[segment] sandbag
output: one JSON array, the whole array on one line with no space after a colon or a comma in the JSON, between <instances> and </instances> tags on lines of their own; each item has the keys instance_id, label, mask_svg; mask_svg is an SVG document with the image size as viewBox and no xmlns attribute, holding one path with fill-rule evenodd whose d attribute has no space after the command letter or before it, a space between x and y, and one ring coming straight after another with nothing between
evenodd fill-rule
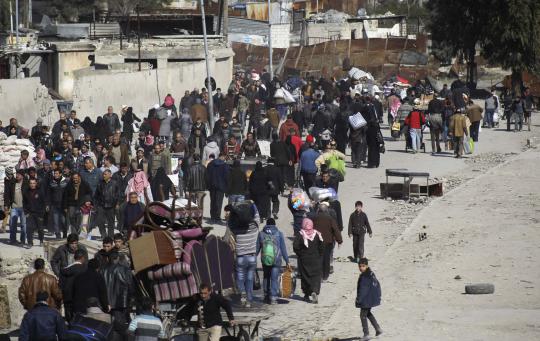
<instances>
[{"instance_id":1,"label":"sandbag","mask_svg":"<svg viewBox=\"0 0 540 341\"><path fill-rule=\"evenodd\" d=\"M318 202L328 199L335 200L337 200L337 194L334 188L327 188L311 187L310 189L309 187L309 192L310 196L313 201Z\"/></svg>"},{"instance_id":2,"label":"sandbag","mask_svg":"<svg viewBox=\"0 0 540 341\"><path fill-rule=\"evenodd\" d=\"M355 129L355 130L367 125L367 123L366 121L360 112L359 112L354 115L349 116L348 120L352 128Z\"/></svg>"}]
</instances>

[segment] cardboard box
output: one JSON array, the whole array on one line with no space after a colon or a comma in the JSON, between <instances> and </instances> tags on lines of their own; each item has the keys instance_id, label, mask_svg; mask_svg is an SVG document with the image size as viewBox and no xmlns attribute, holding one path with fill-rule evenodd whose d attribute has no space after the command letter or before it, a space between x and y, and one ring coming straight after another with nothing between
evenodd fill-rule
<instances>
[{"instance_id":1,"label":"cardboard box","mask_svg":"<svg viewBox=\"0 0 540 341\"><path fill-rule=\"evenodd\" d=\"M129 247L131 252L132 262L135 272L138 272L149 268L156 265L163 265L172 264L176 262L174 250L171 240L165 231L153 231L129 242Z\"/></svg>"}]
</instances>

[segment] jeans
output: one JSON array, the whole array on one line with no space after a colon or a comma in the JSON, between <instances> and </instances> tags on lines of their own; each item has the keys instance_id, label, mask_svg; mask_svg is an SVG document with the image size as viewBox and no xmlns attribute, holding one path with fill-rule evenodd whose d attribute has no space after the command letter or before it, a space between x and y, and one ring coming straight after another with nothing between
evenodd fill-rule
<instances>
[{"instance_id":1,"label":"jeans","mask_svg":"<svg viewBox=\"0 0 540 341\"><path fill-rule=\"evenodd\" d=\"M369 320L376 331L376 333L380 333L381 329L373 314L371 312L371 308L361 308L360 315L364 336L365 336L369 335L369 331L368 320L369 318Z\"/></svg>"},{"instance_id":2,"label":"jeans","mask_svg":"<svg viewBox=\"0 0 540 341\"><path fill-rule=\"evenodd\" d=\"M222 326L217 325L207 328L201 328L197 330L197 340L200 341L219 341L221 336L222 330Z\"/></svg>"},{"instance_id":3,"label":"jeans","mask_svg":"<svg viewBox=\"0 0 540 341\"><path fill-rule=\"evenodd\" d=\"M330 274L330 266L334 245L331 243L324 243L324 248L322 260L322 278L323 280L327 280Z\"/></svg>"},{"instance_id":4,"label":"jeans","mask_svg":"<svg viewBox=\"0 0 540 341\"><path fill-rule=\"evenodd\" d=\"M27 239L29 245L33 245L33 233L37 230L40 243L42 243L44 239L44 227L43 222L44 224L43 214L30 213L26 215L27 225Z\"/></svg>"},{"instance_id":5,"label":"jeans","mask_svg":"<svg viewBox=\"0 0 540 341\"><path fill-rule=\"evenodd\" d=\"M17 219L19 219L21 226L21 232L20 239L21 243L25 243L26 239L26 217L24 213L22 206L21 208L11 208L10 219L10 240L12 243L16 242L17 226Z\"/></svg>"},{"instance_id":6,"label":"jeans","mask_svg":"<svg viewBox=\"0 0 540 341\"><path fill-rule=\"evenodd\" d=\"M475 121L477 122L472 122L470 128L470 135L474 142L478 142L479 133L480 121Z\"/></svg>"},{"instance_id":7,"label":"jeans","mask_svg":"<svg viewBox=\"0 0 540 341\"><path fill-rule=\"evenodd\" d=\"M255 254L251 254L249 255L245 255L237 256L236 265L236 272L238 291L242 294L246 294L247 301L253 301L253 291L254 279L256 268L257 263Z\"/></svg>"},{"instance_id":8,"label":"jeans","mask_svg":"<svg viewBox=\"0 0 540 341\"><path fill-rule=\"evenodd\" d=\"M230 205L241 202L245 200L245 196L244 195L232 194L228 196L228 204Z\"/></svg>"},{"instance_id":9,"label":"jeans","mask_svg":"<svg viewBox=\"0 0 540 341\"><path fill-rule=\"evenodd\" d=\"M485 116L485 120L484 122L486 126L491 128L492 127L494 126L493 118L495 111L495 109L486 109Z\"/></svg>"},{"instance_id":10,"label":"jeans","mask_svg":"<svg viewBox=\"0 0 540 341\"><path fill-rule=\"evenodd\" d=\"M81 231L81 222L82 216L81 212L79 208L75 206L69 206L68 209L66 218L67 226L69 229L71 233L75 233L79 235Z\"/></svg>"},{"instance_id":11,"label":"jeans","mask_svg":"<svg viewBox=\"0 0 540 341\"><path fill-rule=\"evenodd\" d=\"M523 112L517 113L519 112L515 112L514 115L514 130L517 131L521 131L523 126L524 117L524 113Z\"/></svg>"},{"instance_id":12,"label":"jeans","mask_svg":"<svg viewBox=\"0 0 540 341\"><path fill-rule=\"evenodd\" d=\"M245 125L246 115L246 111L238 111L237 115L238 117L238 121L241 125L242 130L242 134L243 136L243 132Z\"/></svg>"},{"instance_id":13,"label":"jeans","mask_svg":"<svg viewBox=\"0 0 540 341\"><path fill-rule=\"evenodd\" d=\"M263 286L265 297L271 300L276 300L279 294L279 285L278 280L281 273L281 266L267 266L263 265Z\"/></svg>"},{"instance_id":14,"label":"jeans","mask_svg":"<svg viewBox=\"0 0 540 341\"><path fill-rule=\"evenodd\" d=\"M409 132L411 139L411 146L414 152L415 151L416 152L421 146L421 129L411 128L409 128Z\"/></svg>"},{"instance_id":15,"label":"jeans","mask_svg":"<svg viewBox=\"0 0 540 341\"><path fill-rule=\"evenodd\" d=\"M58 207L51 207L51 211L53 223L53 227L56 238L60 238L61 234L59 233L62 232L63 238L66 238L67 236L65 217L62 208Z\"/></svg>"},{"instance_id":16,"label":"jeans","mask_svg":"<svg viewBox=\"0 0 540 341\"><path fill-rule=\"evenodd\" d=\"M224 194L224 192L217 190L210 190L210 218L213 219L220 219L221 210L223 202Z\"/></svg>"}]
</instances>

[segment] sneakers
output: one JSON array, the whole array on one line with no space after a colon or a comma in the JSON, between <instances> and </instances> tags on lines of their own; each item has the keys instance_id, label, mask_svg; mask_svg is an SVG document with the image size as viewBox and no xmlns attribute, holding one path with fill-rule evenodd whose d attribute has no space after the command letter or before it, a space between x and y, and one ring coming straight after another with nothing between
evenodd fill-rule
<instances>
[{"instance_id":1,"label":"sneakers","mask_svg":"<svg viewBox=\"0 0 540 341\"><path fill-rule=\"evenodd\" d=\"M241 306L245 306L247 302L247 298L245 294L242 294L240 300Z\"/></svg>"},{"instance_id":2,"label":"sneakers","mask_svg":"<svg viewBox=\"0 0 540 341\"><path fill-rule=\"evenodd\" d=\"M370 334L366 334L358 340L363 341L367 341L371 339L372 338L368 335Z\"/></svg>"},{"instance_id":3,"label":"sneakers","mask_svg":"<svg viewBox=\"0 0 540 341\"><path fill-rule=\"evenodd\" d=\"M311 302L310 297L309 295L304 295L304 301L309 302L307 303Z\"/></svg>"},{"instance_id":4,"label":"sneakers","mask_svg":"<svg viewBox=\"0 0 540 341\"><path fill-rule=\"evenodd\" d=\"M378 336L384 333L383 332L380 328L379 330L376 331L376 336Z\"/></svg>"},{"instance_id":5,"label":"sneakers","mask_svg":"<svg viewBox=\"0 0 540 341\"><path fill-rule=\"evenodd\" d=\"M316 293L312 293L310 297L312 303L314 304L318 304L318 295Z\"/></svg>"},{"instance_id":6,"label":"sneakers","mask_svg":"<svg viewBox=\"0 0 540 341\"><path fill-rule=\"evenodd\" d=\"M245 305L243 306L246 308L251 308L251 302L250 301L246 301Z\"/></svg>"}]
</instances>

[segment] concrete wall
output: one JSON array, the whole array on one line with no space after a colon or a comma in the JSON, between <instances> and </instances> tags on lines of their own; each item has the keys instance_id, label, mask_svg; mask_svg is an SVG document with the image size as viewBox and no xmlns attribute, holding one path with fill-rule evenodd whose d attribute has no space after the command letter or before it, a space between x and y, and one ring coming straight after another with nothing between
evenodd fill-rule
<instances>
[{"instance_id":1,"label":"concrete wall","mask_svg":"<svg viewBox=\"0 0 540 341\"><path fill-rule=\"evenodd\" d=\"M307 35L309 44L314 44L324 42L326 38L330 38L331 36L340 35L339 39L344 40L351 39L351 32L356 29L356 39L361 38L362 34L363 25L361 22L355 23L349 23L309 23L307 26Z\"/></svg>"},{"instance_id":2,"label":"concrete wall","mask_svg":"<svg viewBox=\"0 0 540 341\"><path fill-rule=\"evenodd\" d=\"M40 78L36 77L35 78L15 79L0 79L0 86L0 118L3 122L4 126L8 125L11 117L17 118L20 125L26 128L30 128L34 125L38 117L43 117L43 125L49 125L58 119L58 113L57 106L48 93L47 88L40 83Z\"/></svg>"},{"instance_id":3,"label":"concrete wall","mask_svg":"<svg viewBox=\"0 0 540 341\"><path fill-rule=\"evenodd\" d=\"M73 71L90 66L90 62L88 58L89 54L93 51L67 51L57 53L56 68L58 77L57 80L57 86L58 92L64 99L72 99L72 92L74 84L74 80Z\"/></svg>"},{"instance_id":4,"label":"concrete wall","mask_svg":"<svg viewBox=\"0 0 540 341\"><path fill-rule=\"evenodd\" d=\"M161 104L167 93L171 93L178 104L185 91L203 87L206 75L205 62L180 63L176 65L170 62L168 68L125 73L106 70L80 73L75 73L73 94L74 102L73 107L81 118L89 116L93 119L106 112L107 105L112 105L116 112L120 112L120 106L124 104L134 107L134 111L141 118L146 115L148 109L157 103ZM211 61L211 74L216 80L217 86L226 89L232 78L232 57Z\"/></svg>"}]
</instances>

